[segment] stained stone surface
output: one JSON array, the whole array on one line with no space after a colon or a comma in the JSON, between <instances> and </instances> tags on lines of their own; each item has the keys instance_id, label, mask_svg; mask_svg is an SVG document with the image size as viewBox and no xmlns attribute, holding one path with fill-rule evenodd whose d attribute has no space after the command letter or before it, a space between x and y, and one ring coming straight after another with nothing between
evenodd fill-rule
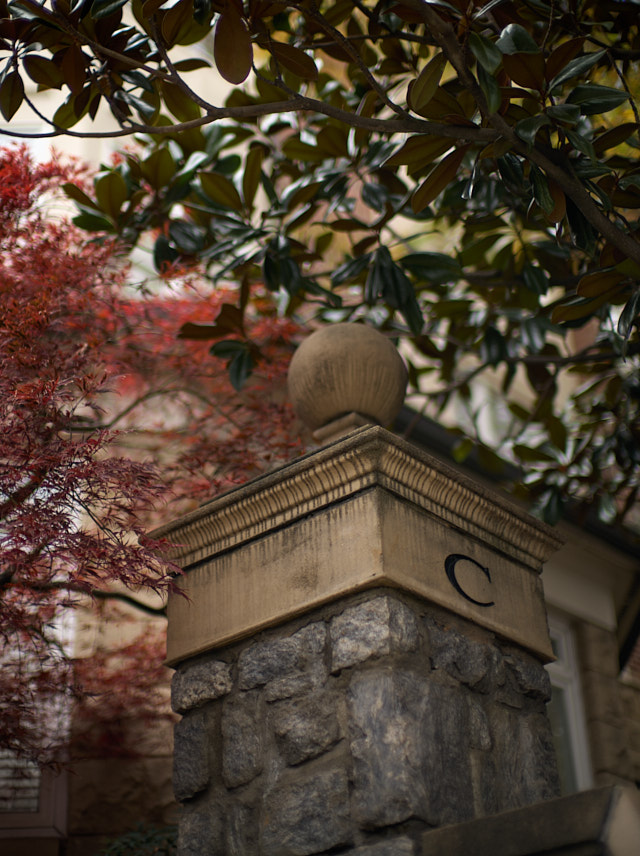
<instances>
[{"instance_id":1,"label":"stained stone surface","mask_svg":"<svg viewBox=\"0 0 640 856\"><path fill-rule=\"evenodd\" d=\"M267 856L308 856L351 841L353 832L349 812L348 778L345 770L335 769L313 774L308 778L283 785L268 793L266 797L262 835L262 852Z\"/></svg>"},{"instance_id":2,"label":"stained stone surface","mask_svg":"<svg viewBox=\"0 0 640 856\"><path fill-rule=\"evenodd\" d=\"M390 589L375 589L316 609L313 613L178 667L173 701L186 713L176 730L175 790L185 812L180 832L179 856L308 856L333 852L358 856L418 856L423 831L531 803L556 795L558 783L545 702L549 690L543 666L528 653L434 605ZM199 691L196 676L201 675L208 688Z\"/></svg>"},{"instance_id":3,"label":"stained stone surface","mask_svg":"<svg viewBox=\"0 0 640 856\"><path fill-rule=\"evenodd\" d=\"M176 799L180 800L189 799L206 788L210 780L210 772L208 756L208 738L207 719L204 712L196 710L187 715L176 725L174 735L174 759L173 780Z\"/></svg>"},{"instance_id":4,"label":"stained stone surface","mask_svg":"<svg viewBox=\"0 0 640 856\"><path fill-rule=\"evenodd\" d=\"M226 695L231 689L233 685L230 665L220 661L208 660L193 663L177 670L172 680L171 695L171 701L173 710L179 713L183 713L193 708Z\"/></svg>"},{"instance_id":5,"label":"stained stone surface","mask_svg":"<svg viewBox=\"0 0 640 856\"><path fill-rule=\"evenodd\" d=\"M337 714L339 703L339 696L326 693L315 693L306 697L288 700L272 706L273 729L278 747L283 758L288 765L295 765L321 754L339 739L340 731Z\"/></svg>"},{"instance_id":6,"label":"stained stone surface","mask_svg":"<svg viewBox=\"0 0 640 856\"><path fill-rule=\"evenodd\" d=\"M222 777L226 786L232 788L249 782L262 771L264 760L263 740L262 736L264 719L262 700L257 692L249 693L241 693L223 704L222 721L221 725L223 745L222 760Z\"/></svg>"},{"instance_id":7,"label":"stained stone surface","mask_svg":"<svg viewBox=\"0 0 640 856\"><path fill-rule=\"evenodd\" d=\"M412 612L401 603L390 597L379 597L374 600L363 603L346 610L331 621L330 630L332 647L331 670L336 671L363 662L371 657L389 654L393 651L407 651L415 649L418 639L418 631L415 617Z\"/></svg>"}]
</instances>

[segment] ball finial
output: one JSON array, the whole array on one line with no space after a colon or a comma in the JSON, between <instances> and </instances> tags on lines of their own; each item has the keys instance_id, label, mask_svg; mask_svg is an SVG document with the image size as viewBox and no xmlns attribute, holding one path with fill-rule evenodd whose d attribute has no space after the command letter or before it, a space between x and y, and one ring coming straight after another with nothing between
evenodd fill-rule
<instances>
[{"instance_id":1,"label":"ball finial","mask_svg":"<svg viewBox=\"0 0 640 856\"><path fill-rule=\"evenodd\" d=\"M288 377L289 393L296 413L314 432L315 440L325 442L367 423L386 425L393 421L403 403L407 381L407 370L397 350L389 339L374 329L357 323L339 323L325 327L311 334L298 348L291 362Z\"/></svg>"}]
</instances>

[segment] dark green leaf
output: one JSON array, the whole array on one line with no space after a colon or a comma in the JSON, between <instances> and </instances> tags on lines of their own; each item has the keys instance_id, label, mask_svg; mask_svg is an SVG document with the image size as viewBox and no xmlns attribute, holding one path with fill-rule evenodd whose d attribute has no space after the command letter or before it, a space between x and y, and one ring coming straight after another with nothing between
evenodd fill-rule
<instances>
[{"instance_id":1,"label":"dark green leaf","mask_svg":"<svg viewBox=\"0 0 640 856\"><path fill-rule=\"evenodd\" d=\"M602 50L571 60L562 71L557 74L549 83L549 89L551 90L574 77L580 76L598 62L602 57L606 55L606 51Z\"/></svg>"},{"instance_id":2,"label":"dark green leaf","mask_svg":"<svg viewBox=\"0 0 640 856\"><path fill-rule=\"evenodd\" d=\"M492 75L498 68L502 60L502 54L495 44L485 37L475 32L471 32L469 36L469 45L478 63L487 73Z\"/></svg>"},{"instance_id":3,"label":"dark green leaf","mask_svg":"<svg viewBox=\"0 0 640 856\"><path fill-rule=\"evenodd\" d=\"M545 175L535 164L531 164L530 169L530 176L533 188L535 201L546 214L550 214L553 210L555 203L550 191L548 183Z\"/></svg>"},{"instance_id":4,"label":"dark green leaf","mask_svg":"<svg viewBox=\"0 0 640 856\"><path fill-rule=\"evenodd\" d=\"M82 213L73 218L73 223L80 228L91 232L102 231L113 232L113 223L105 217L87 212L83 211Z\"/></svg>"},{"instance_id":5,"label":"dark green leaf","mask_svg":"<svg viewBox=\"0 0 640 856\"><path fill-rule=\"evenodd\" d=\"M561 104L549 106L546 111L548 116L557 121L567 124L574 125L579 121L581 113L578 104Z\"/></svg>"},{"instance_id":6,"label":"dark green leaf","mask_svg":"<svg viewBox=\"0 0 640 856\"><path fill-rule=\"evenodd\" d=\"M608 112L624 103L629 97L628 93L614 88L595 84L580 84L573 89L566 100L570 103L577 104L584 115L591 115Z\"/></svg>"},{"instance_id":7,"label":"dark green leaf","mask_svg":"<svg viewBox=\"0 0 640 856\"><path fill-rule=\"evenodd\" d=\"M626 304L619 318L617 328L619 335L626 341L630 336L634 323L637 323L640 310L640 292L638 289Z\"/></svg>"},{"instance_id":8,"label":"dark green leaf","mask_svg":"<svg viewBox=\"0 0 640 856\"><path fill-rule=\"evenodd\" d=\"M520 120L515 127L515 133L531 147L534 145L536 136L541 127L550 125L550 118L545 114L539 114L539 115Z\"/></svg>"},{"instance_id":9,"label":"dark green leaf","mask_svg":"<svg viewBox=\"0 0 640 856\"><path fill-rule=\"evenodd\" d=\"M409 254L400 259L399 263L407 270L415 276L430 282L441 283L456 281L463 275L460 265L456 259L440 253L426 252Z\"/></svg>"},{"instance_id":10,"label":"dark green leaf","mask_svg":"<svg viewBox=\"0 0 640 856\"><path fill-rule=\"evenodd\" d=\"M250 349L246 350L237 354L229 363L229 377L232 385L236 391L240 391L253 371L255 365Z\"/></svg>"},{"instance_id":11,"label":"dark green leaf","mask_svg":"<svg viewBox=\"0 0 640 856\"><path fill-rule=\"evenodd\" d=\"M571 199L567 198L567 217L573 241L577 247L591 253L595 246L595 233L591 225Z\"/></svg>"},{"instance_id":12,"label":"dark green leaf","mask_svg":"<svg viewBox=\"0 0 640 856\"><path fill-rule=\"evenodd\" d=\"M540 49L538 45L524 28L517 24L509 24L502 32L500 37L496 43L497 48L504 54L525 53L539 53Z\"/></svg>"},{"instance_id":13,"label":"dark green leaf","mask_svg":"<svg viewBox=\"0 0 640 856\"><path fill-rule=\"evenodd\" d=\"M179 258L179 254L170 244L166 236L160 235L156 240L154 246L154 253L153 255L155 268L161 272L172 265Z\"/></svg>"},{"instance_id":14,"label":"dark green leaf","mask_svg":"<svg viewBox=\"0 0 640 856\"><path fill-rule=\"evenodd\" d=\"M490 73L486 71L482 65L479 65L477 69L478 79L479 83L487 101L487 106L490 113L494 113L498 111L502 103L502 93L497 81Z\"/></svg>"},{"instance_id":15,"label":"dark green leaf","mask_svg":"<svg viewBox=\"0 0 640 856\"><path fill-rule=\"evenodd\" d=\"M91 7L91 17L96 20L107 17L126 5L127 0L93 0Z\"/></svg>"},{"instance_id":16,"label":"dark green leaf","mask_svg":"<svg viewBox=\"0 0 640 856\"><path fill-rule=\"evenodd\" d=\"M201 229L193 224L183 220L173 220L169 226L169 237L171 241L180 251L190 255L194 255L200 252L204 246L204 235Z\"/></svg>"},{"instance_id":17,"label":"dark green leaf","mask_svg":"<svg viewBox=\"0 0 640 856\"><path fill-rule=\"evenodd\" d=\"M0 87L0 111L6 120L10 121L21 106L24 96L24 85L21 77L15 70L6 75Z\"/></svg>"},{"instance_id":18,"label":"dark green leaf","mask_svg":"<svg viewBox=\"0 0 640 856\"><path fill-rule=\"evenodd\" d=\"M480 349L481 360L490 365L495 366L507 356L506 343L502 334L494 326L488 326L484 332L484 336L481 342Z\"/></svg>"}]
</instances>

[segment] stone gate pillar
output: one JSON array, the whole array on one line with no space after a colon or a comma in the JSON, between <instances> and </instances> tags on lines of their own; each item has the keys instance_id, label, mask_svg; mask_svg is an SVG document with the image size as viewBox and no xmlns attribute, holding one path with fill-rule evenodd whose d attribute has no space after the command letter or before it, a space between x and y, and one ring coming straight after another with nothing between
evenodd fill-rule
<instances>
[{"instance_id":1,"label":"stone gate pillar","mask_svg":"<svg viewBox=\"0 0 640 856\"><path fill-rule=\"evenodd\" d=\"M425 830L539 802L558 793L556 765L545 707L550 688L543 664L552 658L540 577L541 565L560 544L552 530L510 504L378 426L363 426L321 449L208 503L157 533L176 543L175 558L186 572L179 584L186 596L171 596L169 607L168 661L176 670L172 687L173 706L183 717L176 727L174 785L183 807L179 835L179 856L298 856L334 852L365 856L418 856Z\"/></svg>"}]
</instances>

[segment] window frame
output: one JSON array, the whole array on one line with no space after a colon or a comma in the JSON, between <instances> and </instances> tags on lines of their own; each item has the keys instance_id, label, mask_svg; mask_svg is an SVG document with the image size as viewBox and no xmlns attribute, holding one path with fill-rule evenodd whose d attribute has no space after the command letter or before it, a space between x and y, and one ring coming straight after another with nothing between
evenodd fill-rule
<instances>
[{"instance_id":1,"label":"window frame","mask_svg":"<svg viewBox=\"0 0 640 856\"><path fill-rule=\"evenodd\" d=\"M548 617L549 630L557 659L546 666L552 686L562 691L568 728L570 753L577 791L587 790L594 786L593 771L584 702L573 630L569 620L556 612L549 612Z\"/></svg>"}]
</instances>

